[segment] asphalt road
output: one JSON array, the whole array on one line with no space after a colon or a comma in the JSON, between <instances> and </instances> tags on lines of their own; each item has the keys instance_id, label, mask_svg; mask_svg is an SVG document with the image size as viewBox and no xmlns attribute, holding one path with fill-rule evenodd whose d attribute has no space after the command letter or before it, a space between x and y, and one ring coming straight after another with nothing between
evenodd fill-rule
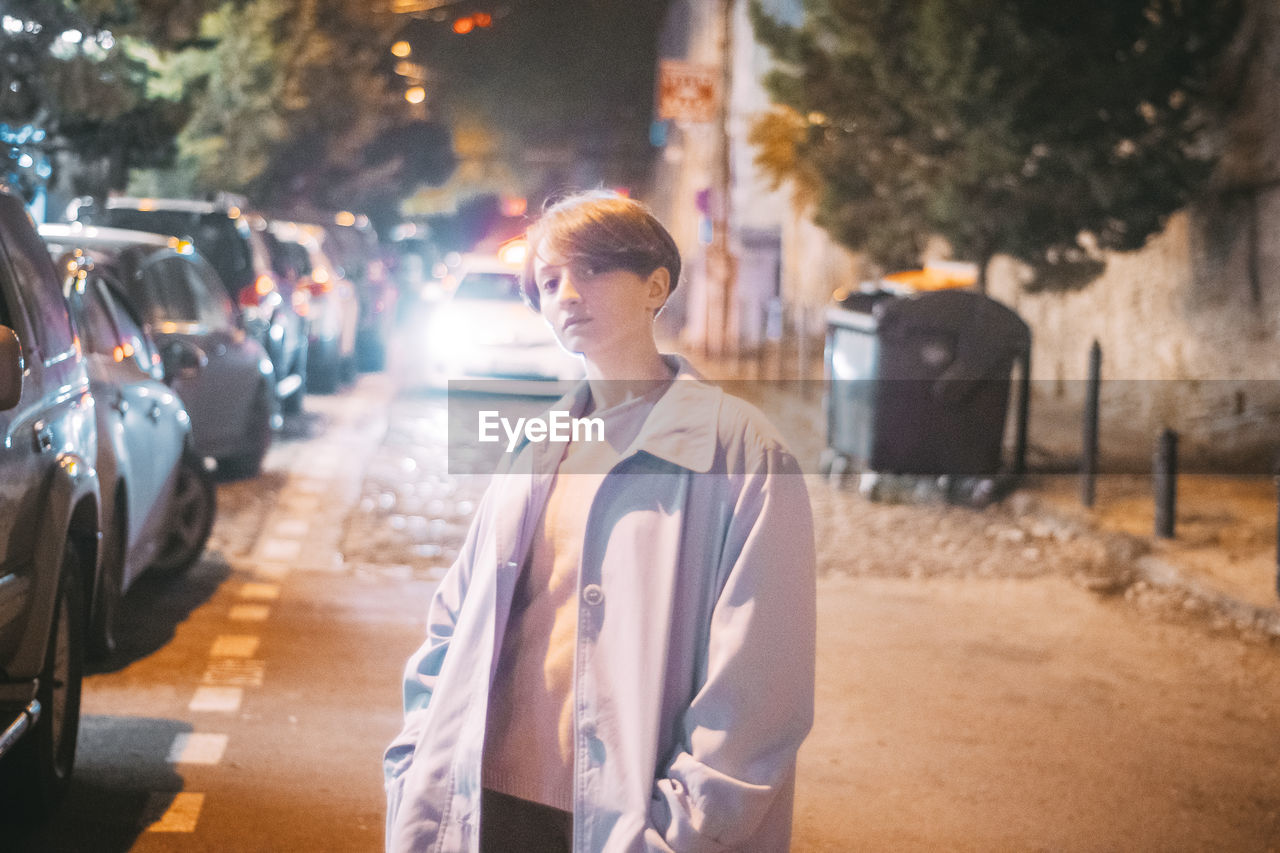
<instances>
[{"instance_id":1,"label":"asphalt road","mask_svg":"<svg viewBox=\"0 0 1280 853\"><path fill-rule=\"evenodd\" d=\"M1090 544L1023 527L1007 510L874 505L815 479L810 486L820 533L818 720L800 756L794 851L905 850L1270 850L1280 844L1280 660L1274 649L1137 610L1122 599L1097 597L1068 579L1091 555ZM127 629L119 653L87 680L75 782L64 812L26 845L32 851L377 851L382 837L381 751L399 726L399 668L422 635L425 603L460 542L485 477L458 473L469 462L443 453L448 418L440 398L399 393L388 375L371 375L338 396L310 398L305 416L289 420L261 478L219 485L220 514L207 557L183 579L141 581L125 599Z\"/></svg>"},{"instance_id":2,"label":"asphalt road","mask_svg":"<svg viewBox=\"0 0 1280 853\"><path fill-rule=\"evenodd\" d=\"M120 649L86 680L74 786L62 814L24 844L32 851L358 851L380 849L384 821L379 756L399 725L398 679L404 657L422 635L420 613L439 571L373 565L343 551L348 516L356 509L365 469L385 434L391 385L380 376L367 376L357 387L334 397L309 397L306 416L289 421L260 478L219 485L219 518L206 557L183 578L142 578L126 597Z\"/></svg>"}]
</instances>

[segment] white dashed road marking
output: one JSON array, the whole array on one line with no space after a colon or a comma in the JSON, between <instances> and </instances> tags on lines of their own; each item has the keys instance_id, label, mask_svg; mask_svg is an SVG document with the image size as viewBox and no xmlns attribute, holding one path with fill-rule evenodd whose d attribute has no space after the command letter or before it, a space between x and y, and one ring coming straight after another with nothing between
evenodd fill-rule
<instances>
[{"instance_id":1,"label":"white dashed road marking","mask_svg":"<svg viewBox=\"0 0 1280 853\"><path fill-rule=\"evenodd\" d=\"M209 654L210 658L251 658L256 652L260 642L259 637L252 635L220 635L215 638Z\"/></svg>"},{"instance_id":2,"label":"white dashed road marking","mask_svg":"<svg viewBox=\"0 0 1280 853\"><path fill-rule=\"evenodd\" d=\"M161 792L151 794L143 819L150 824L145 829L150 832L189 833L194 832L204 800L204 793L181 792L173 795ZM153 820L147 821L149 815L160 815Z\"/></svg>"},{"instance_id":3,"label":"white dashed road marking","mask_svg":"<svg viewBox=\"0 0 1280 853\"><path fill-rule=\"evenodd\" d=\"M261 622L266 620L271 612L269 606L257 604L242 604L231 607L228 613L228 618L233 621L246 622Z\"/></svg>"},{"instance_id":4,"label":"white dashed road marking","mask_svg":"<svg viewBox=\"0 0 1280 853\"><path fill-rule=\"evenodd\" d=\"M233 713L238 711L243 700L243 688L231 686L201 686L196 689L188 709L195 712L212 712Z\"/></svg>"},{"instance_id":5,"label":"white dashed road marking","mask_svg":"<svg viewBox=\"0 0 1280 853\"><path fill-rule=\"evenodd\" d=\"M212 733L181 733L176 736L168 754L167 761L174 764L194 764L215 765L221 760L228 742L228 735Z\"/></svg>"},{"instance_id":6,"label":"white dashed road marking","mask_svg":"<svg viewBox=\"0 0 1280 853\"><path fill-rule=\"evenodd\" d=\"M280 589L279 584L271 583L247 582L240 588L239 597L243 599L260 600L275 600L279 597Z\"/></svg>"},{"instance_id":7,"label":"white dashed road marking","mask_svg":"<svg viewBox=\"0 0 1280 853\"><path fill-rule=\"evenodd\" d=\"M303 544L300 540L271 538L259 542L255 555L257 559L269 562L284 562L296 560L301 553Z\"/></svg>"},{"instance_id":8,"label":"white dashed road marking","mask_svg":"<svg viewBox=\"0 0 1280 853\"><path fill-rule=\"evenodd\" d=\"M265 661L231 658L210 661L201 682L206 685L223 686L260 687L264 681Z\"/></svg>"},{"instance_id":9,"label":"white dashed road marking","mask_svg":"<svg viewBox=\"0 0 1280 853\"><path fill-rule=\"evenodd\" d=\"M310 523L307 518L283 518L275 522L272 529L273 535L280 539L290 539L299 540L305 538L310 528Z\"/></svg>"}]
</instances>

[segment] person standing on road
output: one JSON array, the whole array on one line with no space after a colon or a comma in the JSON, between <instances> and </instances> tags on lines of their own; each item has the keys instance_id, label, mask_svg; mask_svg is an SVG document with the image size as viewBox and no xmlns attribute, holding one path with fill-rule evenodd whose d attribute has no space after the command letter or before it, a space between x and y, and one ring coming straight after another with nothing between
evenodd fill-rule
<instances>
[{"instance_id":1,"label":"person standing on road","mask_svg":"<svg viewBox=\"0 0 1280 853\"><path fill-rule=\"evenodd\" d=\"M405 666L405 725L383 756L388 800L386 848L390 851L576 851L785 851L789 846L797 750L812 725L815 651L815 558L810 502L798 464L767 420L751 406L700 380L682 357L659 354L653 321L679 280L680 257L670 234L640 202L592 191L550 205L529 231L523 293L568 350L583 355L587 379L551 410L600 420L604 434L591 440L520 443L490 484L456 561L431 599L426 640Z\"/></svg>"}]
</instances>

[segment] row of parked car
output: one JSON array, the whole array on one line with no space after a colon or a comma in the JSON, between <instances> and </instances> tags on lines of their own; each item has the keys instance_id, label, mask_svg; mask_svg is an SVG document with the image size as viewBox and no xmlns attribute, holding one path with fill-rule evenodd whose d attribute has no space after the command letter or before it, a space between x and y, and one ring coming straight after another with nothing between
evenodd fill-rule
<instances>
[{"instance_id":1,"label":"row of parked car","mask_svg":"<svg viewBox=\"0 0 1280 853\"><path fill-rule=\"evenodd\" d=\"M200 559L217 511L211 463L222 473L257 474L283 413L300 411L305 392L334 392L360 368L380 369L393 306L391 286L357 230L272 219L248 212L232 201L112 199L100 207L82 207L77 222L35 227L20 198L0 187L0 583L0 813L13 819L47 814L66 790L74 758L82 672L86 655L106 656L114 649L120 600L142 572L179 573Z\"/></svg>"}]
</instances>

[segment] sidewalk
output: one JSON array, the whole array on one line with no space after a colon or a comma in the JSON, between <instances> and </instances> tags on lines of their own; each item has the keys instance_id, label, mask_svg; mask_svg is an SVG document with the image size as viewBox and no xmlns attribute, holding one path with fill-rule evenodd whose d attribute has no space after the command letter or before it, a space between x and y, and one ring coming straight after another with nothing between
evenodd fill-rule
<instances>
[{"instance_id":1,"label":"sidewalk","mask_svg":"<svg viewBox=\"0 0 1280 853\"><path fill-rule=\"evenodd\" d=\"M1204 619L1214 630L1234 630L1263 639L1280 641L1280 599L1277 595L1277 489L1272 477L1184 475L1178 479L1175 539L1157 539L1154 530L1154 504L1150 478L1137 475L1099 475L1093 509L1085 508L1080 501L1080 479L1076 475L1037 473L1033 470L999 506L970 512L1013 517L1023 529L1043 528L1064 539L1088 540L1106 557L1079 568L1073 579L1100 594L1122 595L1148 608L1161 610L1179 618ZM749 398L774 421L807 471L816 471L825 443L825 423L820 380L750 382L749 365L694 355L689 358L707 378L731 383L730 392ZM936 490L922 488L918 498L899 494L898 501L937 501ZM837 486L825 482L826 487L856 492L859 478L854 474ZM1034 444L1037 435L1036 412L1033 406L1029 433ZM1045 424L1043 430L1060 431L1061 424ZM820 365L808 375L821 376Z\"/></svg>"}]
</instances>

